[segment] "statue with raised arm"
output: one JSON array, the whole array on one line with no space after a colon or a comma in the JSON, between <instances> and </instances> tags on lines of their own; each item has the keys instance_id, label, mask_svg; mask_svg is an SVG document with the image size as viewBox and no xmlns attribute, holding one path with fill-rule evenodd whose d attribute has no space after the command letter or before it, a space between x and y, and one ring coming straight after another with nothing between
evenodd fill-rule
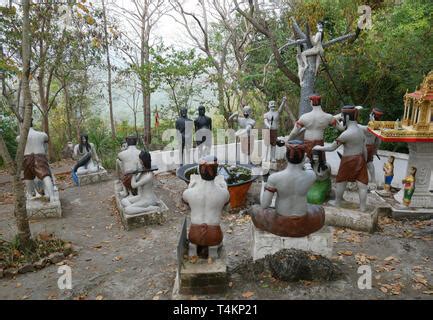
<instances>
[{"instance_id":1,"label":"statue with raised arm","mask_svg":"<svg viewBox=\"0 0 433 320\"><path fill-rule=\"evenodd\" d=\"M346 129L336 140L332 145L325 147L316 145L313 150L323 151L327 152L334 151L344 144L344 153L342 157L338 173L336 179L336 198L334 202L329 202L340 208L343 199L343 196L348 182L357 182L360 201L360 210L364 212L367 210L368 172L367 169L367 152L365 144L366 139L363 129L359 126L357 121L359 112L357 108L353 106L345 106L342 110L343 123Z\"/></svg>"},{"instance_id":2,"label":"statue with raised arm","mask_svg":"<svg viewBox=\"0 0 433 320\"><path fill-rule=\"evenodd\" d=\"M35 178L37 178L43 182L44 195L49 199L52 204L54 202L59 199L55 199L54 185L50 167L46 154L48 140L48 136L46 133L38 131L33 128L33 119L31 125L28 135L27 141L24 152L23 168L24 174L24 179L27 191L27 197L30 199L39 195L36 190L35 182ZM19 135L16 140L19 140Z\"/></svg>"},{"instance_id":3,"label":"statue with raised arm","mask_svg":"<svg viewBox=\"0 0 433 320\"><path fill-rule=\"evenodd\" d=\"M268 133L268 137L264 139L266 144L270 145L270 158L271 162L276 162L276 148L278 135L279 123L279 118L283 108L286 104L287 98L283 96L283 100L278 110L276 110L276 105L275 101L270 101L268 106L269 110L268 112L264 114L264 122L265 128L269 130Z\"/></svg>"},{"instance_id":4,"label":"statue with raised arm","mask_svg":"<svg viewBox=\"0 0 433 320\"><path fill-rule=\"evenodd\" d=\"M229 117L229 121L236 119L238 123L240 129L235 133L236 137L240 139L241 151L248 156L248 160L250 163L250 155L252 154L254 145L251 136L251 130L255 127L256 121L251 118L252 110L250 106L244 106L242 112L243 110L243 117L240 117L239 114L233 114ZM237 159L237 154L236 157Z\"/></svg>"},{"instance_id":5,"label":"statue with raised arm","mask_svg":"<svg viewBox=\"0 0 433 320\"><path fill-rule=\"evenodd\" d=\"M198 152L198 158L200 159L204 156L209 155L212 144L212 119L206 115L206 110L204 106L200 105L198 109L199 116L194 120L195 131L196 135L196 140Z\"/></svg>"},{"instance_id":6,"label":"statue with raised arm","mask_svg":"<svg viewBox=\"0 0 433 320\"><path fill-rule=\"evenodd\" d=\"M155 194L153 188L154 175L153 171L157 170L156 168L152 168L151 157L150 153L146 151L140 151L139 158L142 168L142 169L132 174L131 179L131 188L137 190L137 195L131 195L123 199L121 203L124 208L125 215L134 215L146 212L155 211L159 209L159 200Z\"/></svg>"},{"instance_id":7,"label":"statue with raised arm","mask_svg":"<svg viewBox=\"0 0 433 320\"><path fill-rule=\"evenodd\" d=\"M183 200L188 203L191 209L191 224L188 237L189 241L189 257L198 256L197 247L208 247L209 257L214 259L218 258L218 248L222 245L223 239L223 234L220 225L222 212L224 207L229 201L230 197L224 177L218 174L218 161L216 157L212 156L208 156L199 160L199 175L192 175L188 189L183 194Z\"/></svg>"},{"instance_id":8,"label":"statue with raised arm","mask_svg":"<svg viewBox=\"0 0 433 320\"><path fill-rule=\"evenodd\" d=\"M80 143L74 147L73 158L74 160L78 160L72 171L73 173L73 177L79 175L83 175L97 172L103 169L99 164L100 162L99 158L96 152L96 149L93 143L89 143L87 134L80 134ZM74 178L74 182L75 181L79 180Z\"/></svg>"},{"instance_id":9,"label":"statue with raised arm","mask_svg":"<svg viewBox=\"0 0 433 320\"><path fill-rule=\"evenodd\" d=\"M181 166L185 164L190 164L190 152L192 145L193 124L192 120L188 118L188 112L187 108L182 108L180 111L180 117L176 120L177 139L178 145L180 149L179 152L179 162Z\"/></svg>"},{"instance_id":10,"label":"statue with raised arm","mask_svg":"<svg viewBox=\"0 0 433 320\"><path fill-rule=\"evenodd\" d=\"M137 144L137 137L133 136L126 137L127 146L128 146L126 150L122 151L118 154L116 164L118 175L122 183L124 189L123 192L123 196L131 195L137 195L137 191L132 185L132 179L135 172L142 169L142 164L141 164L139 156L141 152L136 146Z\"/></svg>"},{"instance_id":11,"label":"statue with raised arm","mask_svg":"<svg viewBox=\"0 0 433 320\"><path fill-rule=\"evenodd\" d=\"M302 141L294 141L289 141L286 145L287 150L286 155L288 162L288 167L284 170L270 175L265 185L261 195L260 205L253 206L250 213L253 222L256 228L283 237L304 237L319 230L324 226L325 220L325 212L322 206L313 205L307 204L307 192L316 180L316 175L305 155L305 147ZM275 208L272 208L271 205L274 195L276 195Z\"/></svg>"}]
</instances>

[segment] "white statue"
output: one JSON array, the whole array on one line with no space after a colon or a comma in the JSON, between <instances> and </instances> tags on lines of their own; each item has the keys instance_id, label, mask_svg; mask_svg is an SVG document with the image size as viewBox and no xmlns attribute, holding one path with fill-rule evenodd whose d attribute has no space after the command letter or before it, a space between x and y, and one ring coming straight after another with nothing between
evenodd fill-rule
<instances>
[{"instance_id":1,"label":"white statue","mask_svg":"<svg viewBox=\"0 0 433 320\"><path fill-rule=\"evenodd\" d=\"M50 202L52 203L56 201L54 194L54 184L48 160L46 154L48 140L48 136L46 133L37 131L33 129L33 124L32 122L28 135L27 143L25 148L23 165L24 179L26 186L28 198L38 197L39 195L36 190L35 185L35 177L43 182L45 197L49 198ZM17 140L18 141L20 137L18 135Z\"/></svg>"},{"instance_id":2,"label":"white statue","mask_svg":"<svg viewBox=\"0 0 433 320\"><path fill-rule=\"evenodd\" d=\"M269 139L270 151L271 157L270 155L271 162L276 162L276 148L278 136L279 120L280 114L283 108L286 104L287 99L285 96L278 110L275 110L276 105L275 101L269 101L269 111L264 114L264 120L265 128L269 130Z\"/></svg>"},{"instance_id":3,"label":"white statue","mask_svg":"<svg viewBox=\"0 0 433 320\"><path fill-rule=\"evenodd\" d=\"M305 157L305 147L303 142L294 140L296 141L289 141L286 145L287 150L286 155L288 162L288 167L284 170L270 175L262 190L260 206L253 206L251 213L252 220L254 224L258 229L269 232L282 237L304 237L319 230L323 227L325 220L325 213L323 207L315 205L311 205L307 203L307 193L316 180L316 175L309 162ZM275 193L276 195L275 208L270 207L272 203Z\"/></svg>"},{"instance_id":4,"label":"white statue","mask_svg":"<svg viewBox=\"0 0 433 320\"><path fill-rule=\"evenodd\" d=\"M364 212L367 210L368 175L367 168L367 152L365 144L365 135L363 129L357 124L358 110L355 106L347 106L342 109L342 115L346 129L336 140L333 144L327 147L320 146L316 146L312 149L327 152L334 151L344 144L344 153L341 160L338 174L336 178L336 200L330 203L340 207L343 200L343 196L348 182L357 182L360 201L360 210Z\"/></svg>"},{"instance_id":5,"label":"white statue","mask_svg":"<svg viewBox=\"0 0 433 320\"><path fill-rule=\"evenodd\" d=\"M240 139L241 149L243 153L248 155L248 159L250 163L250 156L252 152L253 147L251 139L251 130L255 127L256 121L251 118L252 110L248 105L243 108L243 113L244 117L239 117L239 114L232 114L228 120L230 121L236 118L240 129L235 133L236 137ZM238 161L238 156L236 153L236 161Z\"/></svg>"},{"instance_id":6,"label":"white statue","mask_svg":"<svg viewBox=\"0 0 433 320\"><path fill-rule=\"evenodd\" d=\"M124 208L125 214L130 215L139 214L145 212L154 211L159 209L159 201L153 190L154 172L157 169L152 169L151 162L151 156L149 152L142 151L139 156L143 170L132 174L131 182L131 186L133 189L137 189L137 196L131 195L123 199L121 203Z\"/></svg>"},{"instance_id":7,"label":"white statue","mask_svg":"<svg viewBox=\"0 0 433 320\"><path fill-rule=\"evenodd\" d=\"M74 160L79 160L73 170L75 172L79 175L83 175L97 172L104 168L99 165L100 161L96 151L96 149L93 143L89 143L88 139L88 135L82 134L80 137L80 144L75 145L73 155Z\"/></svg>"},{"instance_id":8,"label":"white statue","mask_svg":"<svg viewBox=\"0 0 433 320\"><path fill-rule=\"evenodd\" d=\"M304 132L304 143L307 157L312 159L312 150L317 145L324 146L324 135L325 129L331 126L337 127L341 130L339 122L334 116L323 111L321 105L321 96L315 95L310 97L312 111L302 115L295 125L287 140L299 139L299 136ZM326 157L323 152L320 157L321 162L326 162Z\"/></svg>"},{"instance_id":9,"label":"white statue","mask_svg":"<svg viewBox=\"0 0 433 320\"><path fill-rule=\"evenodd\" d=\"M209 257L215 259L218 257L218 249L222 243L223 239L223 234L220 225L222 212L224 207L229 201L230 197L224 177L218 174L218 162L216 157L210 156L200 159L199 166L199 171L200 175L192 175L188 189L183 194L183 200L188 203L191 209L191 224L188 237L190 242L189 256L197 256L197 246L208 247Z\"/></svg>"},{"instance_id":10,"label":"white statue","mask_svg":"<svg viewBox=\"0 0 433 320\"><path fill-rule=\"evenodd\" d=\"M118 175L122 182L124 189L122 193L123 197L132 194L132 195L136 195L136 191L131 184L134 173L142 169L142 165L139 158L141 151L137 149L137 138L132 136L126 139L127 145L128 145L127 149L120 152L117 157L116 166Z\"/></svg>"},{"instance_id":11,"label":"white statue","mask_svg":"<svg viewBox=\"0 0 433 320\"><path fill-rule=\"evenodd\" d=\"M301 84L303 83L304 75L305 71L309 67L307 58L310 56L316 56L316 67L315 74L317 74L320 64L321 60L321 56L325 53L322 45L323 39L324 27L323 22L318 22L317 27L317 32L314 37L311 37L311 43L313 47L304 51L297 56L298 63L299 69L299 74L298 74Z\"/></svg>"}]
</instances>

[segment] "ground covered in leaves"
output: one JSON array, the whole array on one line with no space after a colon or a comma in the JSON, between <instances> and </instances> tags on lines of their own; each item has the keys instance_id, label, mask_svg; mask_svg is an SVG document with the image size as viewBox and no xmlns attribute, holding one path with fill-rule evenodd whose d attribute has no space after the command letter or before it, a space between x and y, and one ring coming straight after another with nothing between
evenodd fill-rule
<instances>
[{"instance_id":1,"label":"ground covered in leaves","mask_svg":"<svg viewBox=\"0 0 433 320\"><path fill-rule=\"evenodd\" d=\"M72 243L76 254L66 256L65 260L48 266L41 270L0 279L0 299L170 299L176 272L176 249L182 221L188 214L188 208L181 200L181 194L187 185L172 174L159 175L156 185L157 193L169 207L168 220L164 225L148 227L126 232L121 225L113 202L113 181L79 188L72 185L67 174L63 174L59 168L57 178L60 188L63 218L31 222L32 234L54 234L59 238ZM251 221L242 211L224 215L222 225L230 275L229 291L223 296L215 296L211 298L246 299L428 299L433 298L433 221L398 221L385 217L380 217L380 231L370 234L335 228L332 263L341 271L341 275L330 281L318 280L310 278L296 282L289 282L277 279L270 268L257 269L246 278L243 269L246 262L251 261ZM0 200L0 238L11 241L16 232L13 214L13 201L10 181L4 178L0 180L0 194L5 195ZM57 286L59 265L69 265L72 270L72 290L60 290ZM371 290L359 290L358 285L359 276L358 268L364 265L371 266L373 283ZM260 186L258 181L252 187L249 197L250 204L257 201ZM190 297L196 299L210 297Z\"/></svg>"}]
</instances>

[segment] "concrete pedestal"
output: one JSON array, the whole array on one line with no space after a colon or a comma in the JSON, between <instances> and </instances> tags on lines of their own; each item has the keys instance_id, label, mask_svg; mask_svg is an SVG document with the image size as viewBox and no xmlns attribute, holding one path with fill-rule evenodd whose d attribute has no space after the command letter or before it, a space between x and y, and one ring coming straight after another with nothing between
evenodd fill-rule
<instances>
[{"instance_id":1,"label":"concrete pedestal","mask_svg":"<svg viewBox=\"0 0 433 320\"><path fill-rule=\"evenodd\" d=\"M330 258L332 256L333 244L333 228L326 226L317 232L302 238L296 238L280 237L267 232L262 231L256 228L251 221L252 241L252 256L254 261L264 258L266 255L270 255L284 249L296 249L305 251L309 251L316 254Z\"/></svg>"},{"instance_id":2,"label":"concrete pedestal","mask_svg":"<svg viewBox=\"0 0 433 320\"><path fill-rule=\"evenodd\" d=\"M116 204L119 211L122 223L124 226L125 230L129 231L135 229L145 226L163 224L166 220L165 214L169 209L166 205L161 199L159 202L159 210L154 211L150 211L137 214L131 215L126 214L124 208L121 203L122 199L120 192L122 190L120 182L116 180L114 189L115 193Z\"/></svg>"},{"instance_id":3,"label":"concrete pedestal","mask_svg":"<svg viewBox=\"0 0 433 320\"><path fill-rule=\"evenodd\" d=\"M61 205L59 195L59 191L55 189L54 194L54 202L49 202L44 198L26 199L26 205L28 218L34 220L48 218L61 218L62 214Z\"/></svg>"},{"instance_id":4,"label":"concrete pedestal","mask_svg":"<svg viewBox=\"0 0 433 320\"><path fill-rule=\"evenodd\" d=\"M94 173L82 175L78 175L79 183L80 186L88 185L98 183L100 182L109 180L110 178L107 171L104 169Z\"/></svg>"}]
</instances>

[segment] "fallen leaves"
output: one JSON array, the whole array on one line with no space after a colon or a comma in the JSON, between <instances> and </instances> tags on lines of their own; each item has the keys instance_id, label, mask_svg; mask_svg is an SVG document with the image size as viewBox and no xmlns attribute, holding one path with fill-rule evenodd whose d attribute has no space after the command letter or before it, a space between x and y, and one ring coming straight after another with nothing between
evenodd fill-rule
<instances>
[{"instance_id":1,"label":"fallen leaves","mask_svg":"<svg viewBox=\"0 0 433 320\"><path fill-rule=\"evenodd\" d=\"M355 260L358 265L364 265L372 263L370 262L378 259L377 258L376 256L371 256L363 253L359 253L355 255Z\"/></svg>"},{"instance_id":2,"label":"fallen leaves","mask_svg":"<svg viewBox=\"0 0 433 320\"><path fill-rule=\"evenodd\" d=\"M339 256L340 255L349 256L353 256L353 252L348 250L344 251L339 251L337 252Z\"/></svg>"},{"instance_id":3,"label":"fallen leaves","mask_svg":"<svg viewBox=\"0 0 433 320\"><path fill-rule=\"evenodd\" d=\"M250 297L254 296L255 293L251 291L247 291L247 292L242 293L242 297L245 298L252 298Z\"/></svg>"},{"instance_id":4,"label":"fallen leaves","mask_svg":"<svg viewBox=\"0 0 433 320\"><path fill-rule=\"evenodd\" d=\"M99 296L96 296L95 300L96 300L100 301L104 299L105 298L101 295L97 295Z\"/></svg>"},{"instance_id":5,"label":"fallen leaves","mask_svg":"<svg viewBox=\"0 0 433 320\"><path fill-rule=\"evenodd\" d=\"M404 285L400 282L396 283L386 284L379 283L380 288L379 288L381 292L386 293L388 293L394 295L400 295L401 293L402 288L404 288Z\"/></svg>"}]
</instances>

